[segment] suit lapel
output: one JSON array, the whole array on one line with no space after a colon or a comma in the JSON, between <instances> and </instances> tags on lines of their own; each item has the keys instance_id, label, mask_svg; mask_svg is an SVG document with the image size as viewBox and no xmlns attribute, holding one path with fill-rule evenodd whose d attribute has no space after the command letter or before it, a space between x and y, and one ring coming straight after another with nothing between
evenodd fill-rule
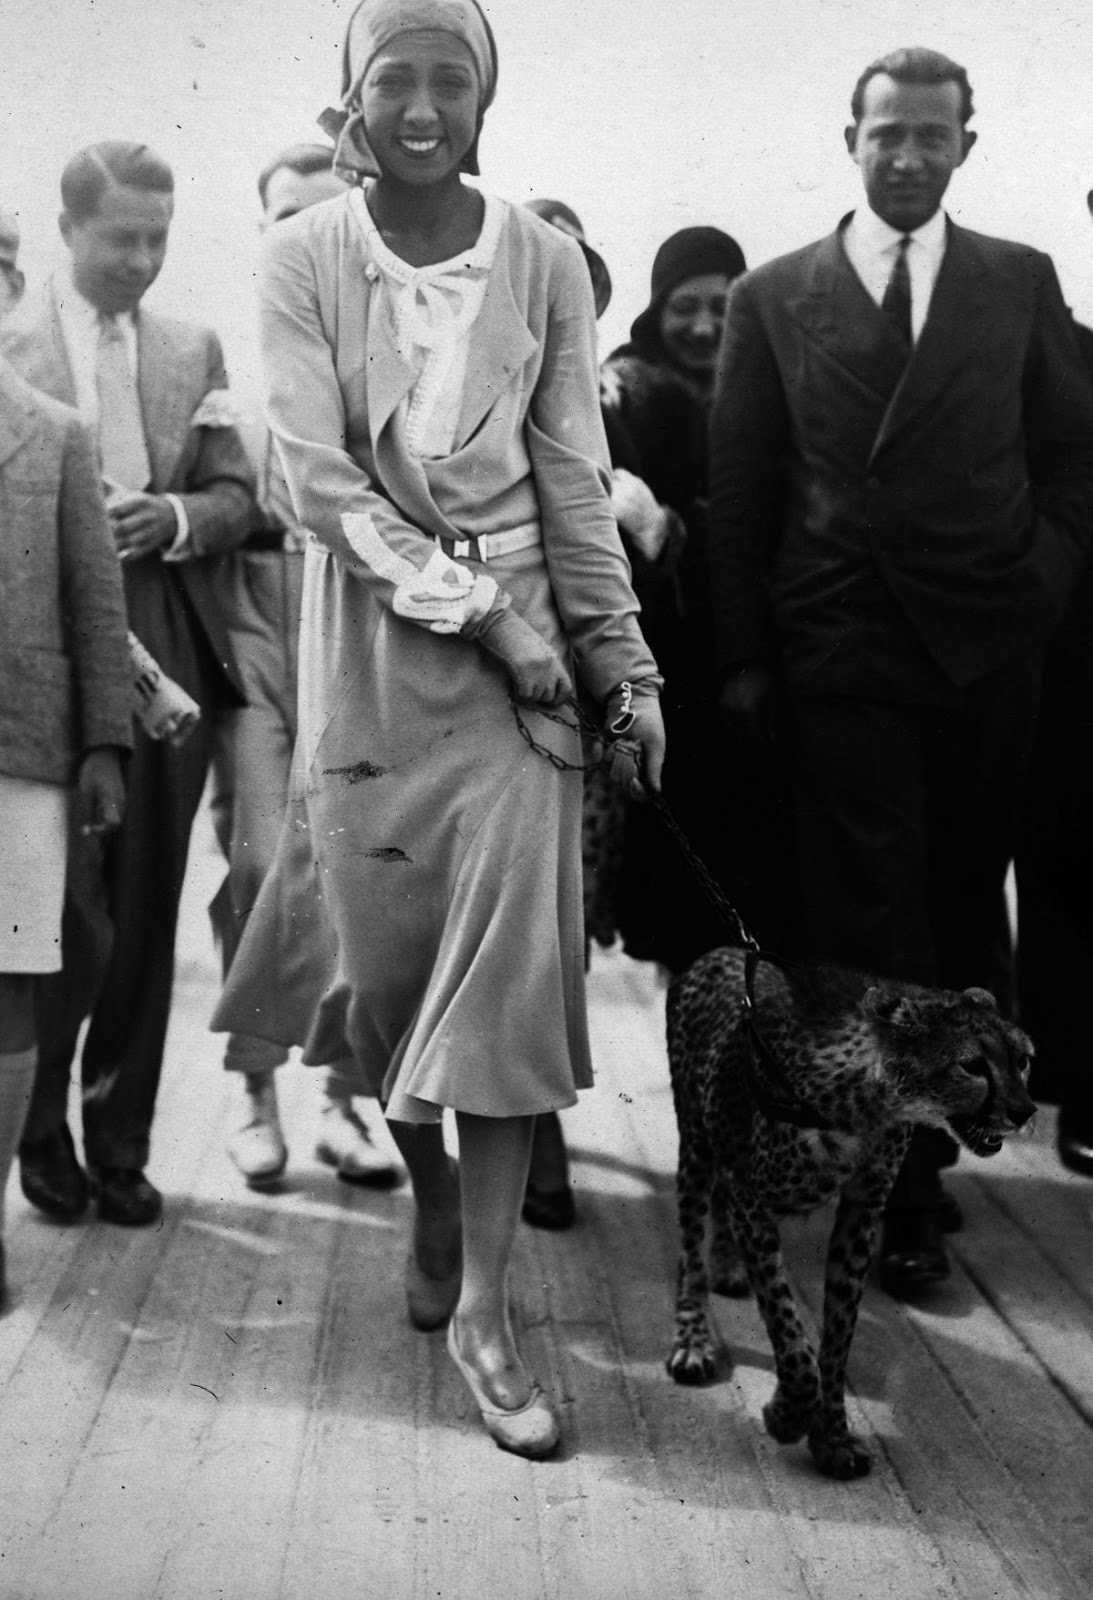
<instances>
[{"instance_id":1,"label":"suit lapel","mask_svg":"<svg viewBox=\"0 0 1093 1600\"><path fill-rule=\"evenodd\" d=\"M173 348L168 331L155 315L139 310L137 316L138 344L138 390L146 444L152 469L152 489L161 494L171 483L187 438L190 418L186 407L189 388L178 368L179 352Z\"/></svg>"},{"instance_id":2,"label":"suit lapel","mask_svg":"<svg viewBox=\"0 0 1093 1600\"><path fill-rule=\"evenodd\" d=\"M75 407L77 403L77 393L57 302L58 285L51 282L44 294L41 312L28 331L24 348L26 358L19 368L28 382L54 398Z\"/></svg>"},{"instance_id":3,"label":"suit lapel","mask_svg":"<svg viewBox=\"0 0 1093 1600\"><path fill-rule=\"evenodd\" d=\"M788 301L787 310L813 343L879 406L886 409L906 367L906 350L864 287L847 256L842 242L843 223L836 232L820 242L813 256L805 293Z\"/></svg>"},{"instance_id":4,"label":"suit lapel","mask_svg":"<svg viewBox=\"0 0 1093 1600\"><path fill-rule=\"evenodd\" d=\"M487 281L483 302L473 328L456 447L460 448L472 435L501 392L509 387L538 346L514 298L508 260L509 238L508 218L506 214Z\"/></svg>"},{"instance_id":5,"label":"suit lapel","mask_svg":"<svg viewBox=\"0 0 1093 1600\"><path fill-rule=\"evenodd\" d=\"M369 429L374 450L378 450L380 438L401 401L409 392L415 382L416 372L400 353L384 296L371 293L368 313L367 334L367 384Z\"/></svg>"},{"instance_id":6,"label":"suit lapel","mask_svg":"<svg viewBox=\"0 0 1093 1600\"><path fill-rule=\"evenodd\" d=\"M33 412L6 362L0 357L0 468L31 439L36 429L36 420Z\"/></svg>"},{"instance_id":7,"label":"suit lapel","mask_svg":"<svg viewBox=\"0 0 1093 1600\"><path fill-rule=\"evenodd\" d=\"M900 383L893 394L872 449L870 462L925 408L934 404L952 374L962 369L988 330L984 323L998 313L988 302L986 265L967 234L949 222L945 252L929 305L927 318Z\"/></svg>"}]
</instances>

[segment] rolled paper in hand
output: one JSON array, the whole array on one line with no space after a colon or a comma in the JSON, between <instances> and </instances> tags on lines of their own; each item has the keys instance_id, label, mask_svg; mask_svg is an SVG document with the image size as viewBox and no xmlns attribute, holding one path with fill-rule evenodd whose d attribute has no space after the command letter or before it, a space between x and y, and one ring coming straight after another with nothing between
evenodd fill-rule
<instances>
[{"instance_id":1,"label":"rolled paper in hand","mask_svg":"<svg viewBox=\"0 0 1093 1600\"><path fill-rule=\"evenodd\" d=\"M182 744L197 725L201 715L200 708L190 695L169 677L135 635L130 630L128 637L130 660L134 675L131 706L134 714L149 737L157 741L164 740L175 746Z\"/></svg>"}]
</instances>

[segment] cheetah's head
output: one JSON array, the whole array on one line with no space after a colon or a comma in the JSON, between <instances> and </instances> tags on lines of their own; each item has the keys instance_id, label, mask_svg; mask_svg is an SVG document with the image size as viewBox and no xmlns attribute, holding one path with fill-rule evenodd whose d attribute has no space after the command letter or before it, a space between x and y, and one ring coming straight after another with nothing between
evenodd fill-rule
<instances>
[{"instance_id":1,"label":"cheetah's head","mask_svg":"<svg viewBox=\"0 0 1093 1600\"><path fill-rule=\"evenodd\" d=\"M923 989L881 981L867 991L861 1005L873 1027L887 1075L897 1085L908 1120L947 1128L977 1156L997 1154L1005 1136L1025 1125L1036 1111L1026 1088L1033 1045L1025 1034L1001 1016L993 996L978 987L959 992Z\"/></svg>"}]
</instances>

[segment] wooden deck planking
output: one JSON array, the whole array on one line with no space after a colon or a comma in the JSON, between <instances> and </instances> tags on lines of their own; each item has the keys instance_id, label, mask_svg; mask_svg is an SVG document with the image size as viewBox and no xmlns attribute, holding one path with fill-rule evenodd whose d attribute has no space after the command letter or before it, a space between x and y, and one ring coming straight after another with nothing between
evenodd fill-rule
<instances>
[{"instance_id":1,"label":"wooden deck planking","mask_svg":"<svg viewBox=\"0 0 1093 1600\"><path fill-rule=\"evenodd\" d=\"M515 1314L524 1348L566 1415L566 1446L559 1461L533 1466L491 1446L438 1336L414 1334L405 1321L402 1276L410 1197L352 1191L309 1159L318 1076L291 1069L279 1078L294 1155L285 1189L267 1197L248 1193L223 1154L236 1100L203 1024L216 990L202 912L216 864L205 858L194 878L151 1173L169 1195L164 1228L135 1234L97 1224L66 1230L42 1222L11 1187L7 1241L17 1304L0 1323L0 1598L8 1600L172 1600L305 1600L373 1594L394 1600L702 1600L743 1589L754 1599L1077 1600L1093 1591L1093 1545L1087 1485L1093 1481L1093 1279L1088 1261L1093 1187L1060 1172L1050 1143L1052 1115L991 1163L964 1161L952 1181L968 1215L952 1291L928 1308L901 1308L869 1286L851 1360L851 1416L877 1453L872 1477L848 1486L819 1479L802 1446L779 1448L763 1433L760 1412L773 1384L770 1351L753 1303L715 1300L716 1319L736 1362L707 1390L680 1389L665 1376L675 1269L674 1133L662 1038L663 990L648 971L613 955L596 958L590 992L599 1088L567 1116L581 1224L562 1237L522 1230L514 1272ZM817 1314L825 1217L789 1229L786 1260L809 1317Z\"/></svg>"}]
</instances>

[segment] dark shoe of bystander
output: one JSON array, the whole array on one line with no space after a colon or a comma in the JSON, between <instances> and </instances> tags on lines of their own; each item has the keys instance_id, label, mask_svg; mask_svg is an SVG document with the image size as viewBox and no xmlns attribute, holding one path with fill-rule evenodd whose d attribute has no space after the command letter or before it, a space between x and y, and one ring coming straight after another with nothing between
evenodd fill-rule
<instances>
[{"instance_id":1,"label":"dark shoe of bystander","mask_svg":"<svg viewBox=\"0 0 1093 1600\"><path fill-rule=\"evenodd\" d=\"M571 1227L575 1219L575 1202L570 1184L568 1158L561 1122L557 1112L548 1112L536 1116L522 1215L524 1222L533 1227L561 1232Z\"/></svg>"},{"instance_id":2,"label":"dark shoe of bystander","mask_svg":"<svg viewBox=\"0 0 1093 1600\"><path fill-rule=\"evenodd\" d=\"M1093 1115L1080 1115L1063 1106L1059 1113L1057 1128L1057 1149L1062 1164L1071 1171L1087 1177L1093 1177Z\"/></svg>"},{"instance_id":3,"label":"dark shoe of bystander","mask_svg":"<svg viewBox=\"0 0 1093 1600\"><path fill-rule=\"evenodd\" d=\"M935 1208L938 1223L943 1233L955 1233L962 1229L964 1221L963 1211L958 1201L951 1192L943 1187Z\"/></svg>"},{"instance_id":4,"label":"dark shoe of bystander","mask_svg":"<svg viewBox=\"0 0 1093 1600\"><path fill-rule=\"evenodd\" d=\"M951 1270L936 1209L894 1208L885 1213L878 1264L880 1286L895 1299L913 1299L949 1278Z\"/></svg>"},{"instance_id":5,"label":"dark shoe of bystander","mask_svg":"<svg viewBox=\"0 0 1093 1600\"><path fill-rule=\"evenodd\" d=\"M19 1150L21 1188L26 1198L39 1210L62 1221L69 1222L77 1220L86 1210L89 1197L88 1179L77 1158L71 1132L65 1123L56 1132L40 1139L21 1143Z\"/></svg>"},{"instance_id":6,"label":"dark shoe of bystander","mask_svg":"<svg viewBox=\"0 0 1093 1600\"><path fill-rule=\"evenodd\" d=\"M572 1191L569 1187L558 1189L540 1190L529 1182L526 1189L521 1214L525 1223L532 1227L555 1231L563 1231L569 1229L575 1221L575 1204Z\"/></svg>"},{"instance_id":7,"label":"dark shoe of bystander","mask_svg":"<svg viewBox=\"0 0 1093 1600\"><path fill-rule=\"evenodd\" d=\"M147 1226L159 1220L163 1207L162 1195L145 1177L141 1170L114 1166L102 1166L92 1169L91 1180L96 1196L99 1217L104 1221L124 1226Z\"/></svg>"}]
</instances>

